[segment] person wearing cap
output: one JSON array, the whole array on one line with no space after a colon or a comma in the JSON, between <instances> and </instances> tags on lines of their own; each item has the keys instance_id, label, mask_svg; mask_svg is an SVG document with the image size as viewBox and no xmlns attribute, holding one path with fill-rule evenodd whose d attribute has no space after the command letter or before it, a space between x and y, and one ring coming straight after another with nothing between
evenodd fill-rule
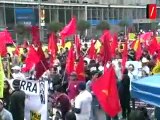
<instances>
[{"instance_id":1,"label":"person wearing cap","mask_svg":"<svg viewBox=\"0 0 160 120\"><path fill-rule=\"evenodd\" d=\"M70 99L71 100L75 98L78 94L78 84L81 82L77 80L77 73L76 72L72 72L70 75L69 79L68 82L69 80L68 84L67 93Z\"/></svg>"},{"instance_id":2,"label":"person wearing cap","mask_svg":"<svg viewBox=\"0 0 160 120\"><path fill-rule=\"evenodd\" d=\"M0 120L13 120L12 114L7 110L4 108L3 102L0 98Z\"/></svg>"},{"instance_id":3,"label":"person wearing cap","mask_svg":"<svg viewBox=\"0 0 160 120\"><path fill-rule=\"evenodd\" d=\"M26 79L24 74L22 73L21 72L21 67L17 66L13 66L15 67L12 67L13 72L12 77L13 75L13 79L25 80Z\"/></svg>"},{"instance_id":4,"label":"person wearing cap","mask_svg":"<svg viewBox=\"0 0 160 120\"><path fill-rule=\"evenodd\" d=\"M86 90L86 84L84 82L80 82L82 83L79 83L78 87L79 93L76 97L75 99L73 111L76 113L76 119L79 120L89 120L90 118L91 109L92 97L91 93Z\"/></svg>"},{"instance_id":5,"label":"person wearing cap","mask_svg":"<svg viewBox=\"0 0 160 120\"><path fill-rule=\"evenodd\" d=\"M149 75L150 74L150 70L148 66L149 60L147 58L143 57L142 60L142 70L143 70Z\"/></svg>"},{"instance_id":6,"label":"person wearing cap","mask_svg":"<svg viewBox=\"0 0 160 120\"><path fill-rule=\"evenodd\" d=\"M12 84L12 85L14 89L14 90L11 95L10 100L10 109L9 109L13 116L13 119L16 120L24 120L24 115L25 101L25 95L24 91L20 90L20 87L21 81L17 79L15 79Z\"/></svg>"}]
</instances>

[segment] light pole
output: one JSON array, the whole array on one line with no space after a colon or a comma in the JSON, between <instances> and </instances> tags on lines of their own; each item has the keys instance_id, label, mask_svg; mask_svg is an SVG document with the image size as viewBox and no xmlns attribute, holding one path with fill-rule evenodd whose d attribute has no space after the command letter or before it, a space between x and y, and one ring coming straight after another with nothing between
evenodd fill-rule
<instances>
[{"instance_id":1,"label":"light pole","mask_svg":"<svg viewBox=\"0 0 160 120\"><path fill-rule=\"evenodd\" d=\"M38 0L38 6L39 18L39 30L40 40L41 42L41 0Z\"/></svg>"}]
</instances>

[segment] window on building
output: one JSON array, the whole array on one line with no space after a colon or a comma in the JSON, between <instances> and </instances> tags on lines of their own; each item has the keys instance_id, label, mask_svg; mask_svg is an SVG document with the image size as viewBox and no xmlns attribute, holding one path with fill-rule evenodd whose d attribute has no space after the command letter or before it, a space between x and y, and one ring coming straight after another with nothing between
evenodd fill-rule
<instances>
[{"instance_id":1,"label":"window on building","mask_svg":"<svg viewBox=\"0 0 160 120\"><path fill-rule=\"evenodd\" d=\"M91 20L92 18L92 11L89 7L87 10L87 20Z\"/></svg>"},{"instance_id":2,"label":"window on building","mask_svg":"<svg viewBox=\"0 0 160 120\"><path fill-rule=\"evenodd\" d=\"M92 19L96 20L97 18L97 12L96 8L92 8Z\"/></svg>"},{"instance_id":3,"label":"window on building","mask_svg":"<svg viewBox=\"0 0 160 120\"><path fill-rule=\"evenodd\" d=\"M64 23L65 23L65 14L64 11L65 13L64 9L59 9L59 22Z\"/></svg>"},{"instance_id":4,"label":"window on building","mask_svg":"<svg viewBox=\"0 0 160 120\"><path fill-rule=\"evenodd\" d=\"M104 20L108 20L109 18L109 8L104 8L103 12L103 16Z\"/></svg>"},{"instance_id":5,"label":"window on building","mask_svg":"<svg viewBox=\"0 0 160 120\"><path fill-rule=\"evenodd\" d=\"M109 8L109 19L114 19L114 8Z\"/></svg>"}]
</instances>

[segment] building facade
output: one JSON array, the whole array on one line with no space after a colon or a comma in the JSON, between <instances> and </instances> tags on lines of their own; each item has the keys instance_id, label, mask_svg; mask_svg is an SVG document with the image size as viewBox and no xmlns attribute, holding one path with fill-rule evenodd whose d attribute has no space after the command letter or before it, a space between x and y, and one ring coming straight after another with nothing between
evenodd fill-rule
<instances>
[{"instance_id":1,"label":"building facade","mask_svg":"<svg viewBox=\"0 0 160 120\"><path fill-rule=\"evenodd\" d=\"M67 24L70 20L72 16L76 16L78 20L82 20L80 19L86 20L91 23L92 28L90 34L93 30L96 25L101 21L106 21L112 25L116 25L117 24L121 21L123 20L128 21L129 24L134 25L138 31L142 26L142 28L148 24L148 25L153 22L159 22L160 16L160 8L158 4L160 4L160 0L0 0L0 27L8 27L11 31L17 23L22 23L30 25L39 25L40 23L39 10L42 9L45 11L45 21L44 19L45 24L44 29L50 22L54 21L61 22L65 24ZM149 4L154 4L157 3L157 15L157 20L153 21L146 19L146 5Z\"/></svg>"}]
</instances>

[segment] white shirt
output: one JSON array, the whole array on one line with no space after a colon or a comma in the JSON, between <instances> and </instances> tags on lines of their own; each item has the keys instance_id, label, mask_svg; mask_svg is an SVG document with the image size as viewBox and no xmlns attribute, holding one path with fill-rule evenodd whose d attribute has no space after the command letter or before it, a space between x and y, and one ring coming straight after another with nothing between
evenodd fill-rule
<instances>
[{"instance_id":1,"label":"white shirt","mask_svg":"<svg viewBox=\"0 0 160 120\"><path fill-rule=\"evenodd\" d=\"M145 66L141 69L144 70L148 75L150 72L150 70L148 66Z\"/></svg>"},{"instance_id":2,"label":"white shirt","mask_svg":"<svg viewBox=\"0 0 160 120\"><path fill-rule=\"evenodd\" d=\"M83 91L79 93L79 94L75 99L75 108L80 109L81 109L81 113L80 114L76 114L76 116L77 120L89 120L91 111L91 107L92 97L91 93L86 90Z\"/></svg>"}]
</instances>

